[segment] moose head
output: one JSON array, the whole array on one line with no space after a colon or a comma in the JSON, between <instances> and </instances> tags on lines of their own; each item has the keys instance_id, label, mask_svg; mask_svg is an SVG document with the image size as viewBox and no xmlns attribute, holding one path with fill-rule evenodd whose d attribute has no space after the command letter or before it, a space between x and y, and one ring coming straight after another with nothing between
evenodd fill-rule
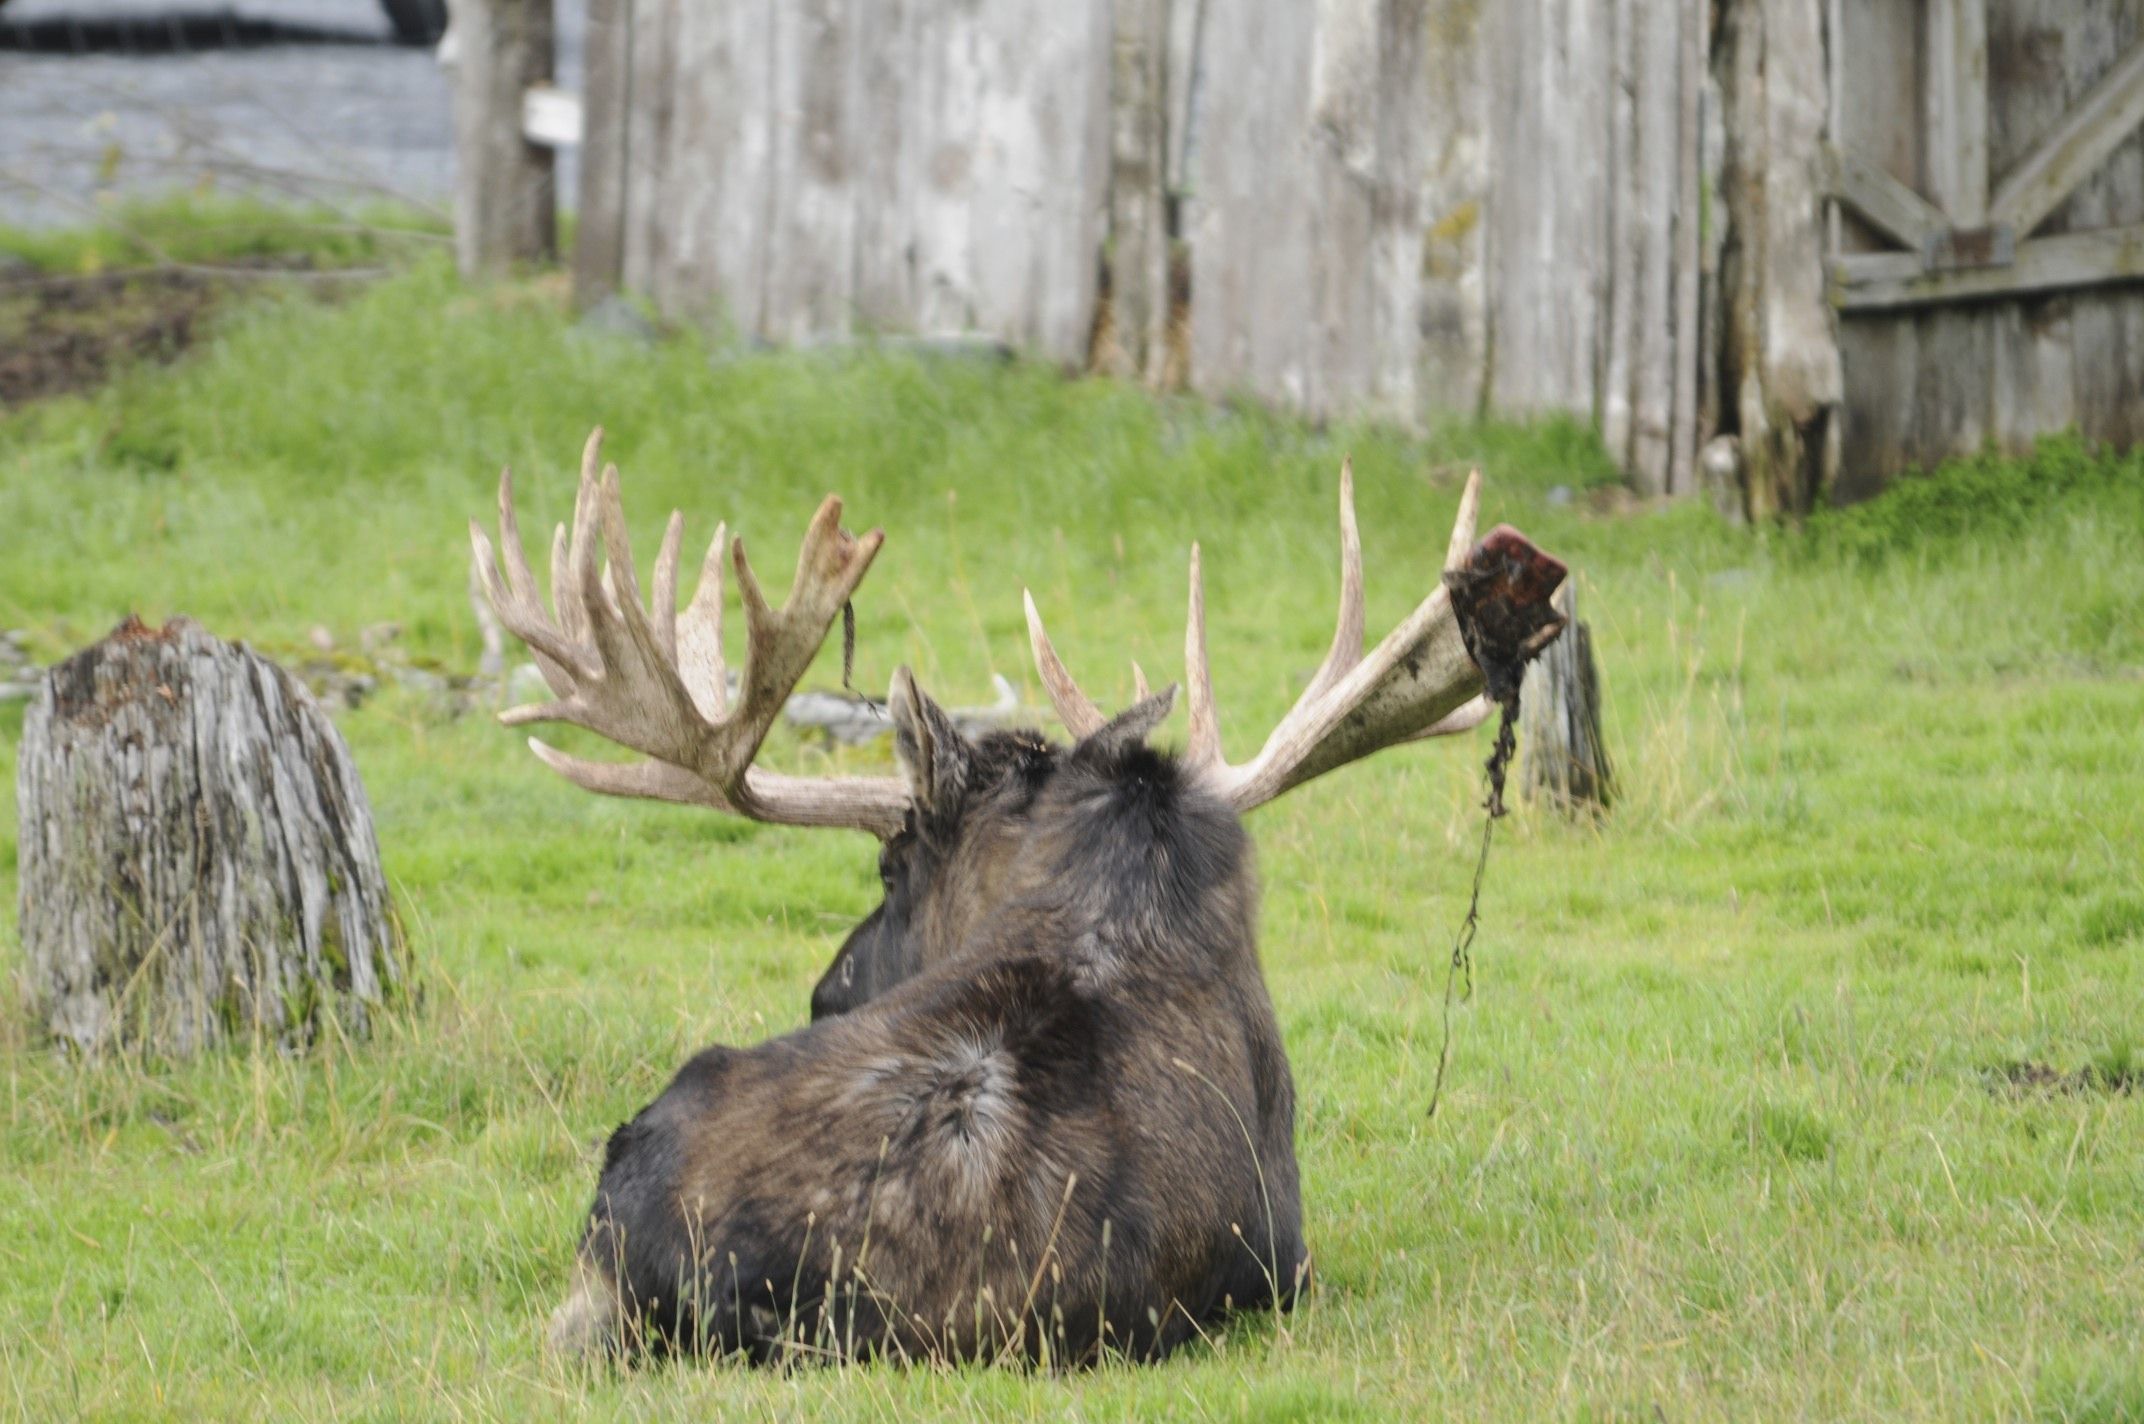
<instances>
[{"instance_id":1,"label":"moose head","mask_svg":"<svg viewBox=\"0 0 2144 1424\"><path fill-rule=\"evenodd\" d=\"M516 527L510 475L501 475L499 551L472 525L479 568L500 619L531 648L556 700L503 713L506 723L568 722L642 754L634 763L585 761L531 740L542 761L589 791L697 804L765 821L866 830L879 838L884 900L851 934L812 997L812 1025L751 1048L709 1047L610 1140L567 1301L552 1319L559 1350L715 1350L763 1361L838 1357L1087 1359L1164 1353L1223 1311L1290 1304L1308 1269L1293 1141L1293 1082L1256 951L1256 879L1240 816L1308 780L1390 745L1474 728L1487 714L1482 680L1443 582L1366 655L1361 557L1349 470L1340 475L1340 615L1330 650L1299 699L1248 763L1224 760L1207 657L1199 550L1193 546L1185 653L1189 740L1177 755L1148 745L1177 691L1147 692L1112 719L1077 687L1027 599L1031 651L1069 744L1024 731L964 735L903 668L889 691L900 776L807 780L752 765L773 720L867 570L884 536L849 534L830 496L808 525L788 599L770 606L738 540L717 529L692 600L677 611L681 518L672 514L643 607L613 466L600 470L600 430L587 444L573 523L553 538L551 610L544 609ZM1503 530L1498 555L1532 568L1499 609L1547 639L1560 566ZM723 655L724 562L734 567L745 615L748 656L733 705ZM1474 542L1479 476L1469 480L1443 564L1461 570L1488 557Z\"/></svg>"}]
</instances>

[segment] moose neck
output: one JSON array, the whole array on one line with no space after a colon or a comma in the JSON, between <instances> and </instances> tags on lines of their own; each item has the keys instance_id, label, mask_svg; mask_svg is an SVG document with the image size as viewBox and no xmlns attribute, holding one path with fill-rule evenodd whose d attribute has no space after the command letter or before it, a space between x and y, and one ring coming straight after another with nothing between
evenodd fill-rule
<instances>
[{"instance_id":1,"label":"moose neck","mask_svg":"<svg viewBox=\"0 0 2144 1424\"><path fill-rule=\"evenodd\" d=\"M1078 747L1067 753L1033 807L1026 848L1027 888L984 935L1009 949L1007 930L1032 915L1069 934L1056 937L1090 974L1104 976L1210 972L1233 964L1255 968L1256 881L1250 843L1236 814L1195 780L1173 756L1136 743L1117 747Z\"/></svg>"}]
</instances>

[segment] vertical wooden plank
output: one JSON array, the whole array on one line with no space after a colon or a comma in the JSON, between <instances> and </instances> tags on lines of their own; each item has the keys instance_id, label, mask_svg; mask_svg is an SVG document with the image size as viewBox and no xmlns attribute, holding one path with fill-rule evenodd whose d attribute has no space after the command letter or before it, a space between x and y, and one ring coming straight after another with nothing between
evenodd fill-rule
<instances>
[{"instance_id":1,"label":"vertical wooden plank","mask_svg":"<svg viewBox=\"0 0 2144 1424\"><path fill-rule=\"evenodd\" d=\"M966 222L976 326L1068 364L1084 364L1091 334L1104 227L1109 159L1110 0L985 0L976 12L971 61L964 67L973 84L970 150L973 179Z\"/></svg>"},{"instance_id":2,"label":"vertical wooden plank","mask_svg":"<svg viewBox=\"0 0 2144 1424\"><path fill-rule=\"evenodd\" d=\"M2117 288L2078 293L2073 306L2073 378L2078 430L2088 439L2125 447L2144 437L2144 412L2139 409L2137 371L2144 366L2144 297Z\"/></svg>"},{"instance_id":3,"label":"vertical wooden plank","mask_svg":"<svg viewBox=\"0 0 2144 1424\"><path fill-rule=\"evenodd\" d=\"M1977 451L1989 435L1986 392L1991 368L1990 323L1986 310L1969 305L1927 308L1912 315L1922 353L1941 353L1941 359L1922 359L1918 366L1902 455L1909 464L1924 467Z\"/></svg>"},{"instance_id":4,"label":"vertical wooden plank","mask_svg":"<svg viewBox=\"0 0 2144 1424\"><path fill-rule=\"evenodd\" d=\"M1928 138L1926 179L1930 197L1961 227L1977 227L1986 220L1989 179L1986 0L1925 0L1927 33L1925 46L1924 123Z\"/></svg>"},{"instance_id":5,"label":"vertical wooden plank","mask_svg":"<svg viewBox=\"0 0 2144 1424\"><path fill-rule=\"evenodd\" d=\"M2139 391L2144 391L2144 293L2133 287L2107 290L2106 294L2120 311L2123 323L2123 384L2130 396L2120 407L2125 423L2119 428L2109 427L2101 437L2120 448L2130 448L2144 443L2144 400L2137 399Z\"/></svg>"},{"instance_id":6,"label":"vertical wooden plank","mask_svg":"<svg viewBox=\"0 0 2144 1424\"><path fill-rule=\"evenodd\" d=\"M1978 227L1987 217L1987 0L1928 0L1921 102L1927 135L1927 194L1957 227ZM1977 449L1987 430L1987 394L1994 369L1989 324L1973 311L1934 309L1894 317L1915 324L1915 338L1923 359L1915 374L1902 447L1907 460L1925 465Z\"/></svg>"},{"instance_id":7,"label":"vertical wooden plank","mask_svg":"<svg viewBox=\"0 0 2144 1424\"><path fill-rule=\"evenodd\" d=\"M2039 437L2071 427L2078 421L2071 297L2065 296L1989 304L1979 310L1988 328L1986 431L2003 449L2022 454ZM2075 76L2066 60L2068 37L2080 18L2075 0L2007 0L1989 10L1989 147L1992 172L2006 172L2055 126L2086 81Z\"/></svg>"},{"instance_id":8,"label":"vertical wooden plank","mask_svg":"<svg viewBox=\"0 0 2144 1424\"><path fill-rule=\"evenodd\" d=\"M1597 415L1605 346L1603 335L1608 286L1606 255L1609 238L1606 147L1609 69L1605 59L1610 37L1606 18L1591 0L1572 0L1560 13L1565 43L1560 55L1564 81L1571 86L1573 111L1559 137L1561 173L1577 190L1577 205L1564 216L1557 260L1579 278L1575 290L1583 293L1583 311L1569 313L1575 318L1566 332L1575 361L1573 399L1566 409L1587 419Z\"/></svg>"},{"instance_id":9,"label":"vertical wooden plank","mask_svg":"<svg viewBox=\"0 0 2144 1424\"><path fill-rule=\"evenodd\" d=\"M1704 51L1700 95L1699 146L1702 189L1710 197L1709 220L1700 222L1700 251L1698 352L1699 360L1697 439L1701 449L1721 432L1729 401L1723 389L1721 349L1727 331L1722 267L1732 218L1722 201L1725 191L1724 170L1727 141L1724 119L1724 95L1716 60L1723 69L1731 59L1714 23L1719 0L1699 0ZM1699 461L1700 483L1718 495L1722 492L1704 478L1703 460Z\"/></svg>"},{"instance_id":10,"label":"vertical wooden plank","mask_svg":"<svg viewBox=\"0 0 2144 1424\"><path fill-rule=\"evenodd\" d=\"M2077 422L2070 312L2073 298L2066 294L2048 298L1989 304L1982 316L1989 326L1988 434L2007 452L2024 453L2037 438L2064 430Z\"/></svg>"},{"instance_id":11,"label":"vertical wooden plank","mask_svg":"<svg viewBox=\"0 0 2144 1424\"><path fill-rule=\"evenodd\" d=\"M1633 418L1629 471L1640 490L1666 493L1672 393L1674 388L1673 303L1673 222L1679 106L1675 94L1679 63L1678 4L1652 4L1641 7L1637 55L1634 153L1637 208L1645 217L1639 230L1632 402Z\"/></svg>"},{"instance_id":12,"label":"vertical wooden plank","mask_svg":"<svg viewBox=\"0 0 2144 1424\"><path fill-rule=\"evenodd\" d=\"M1701 257L1700 122L1699 104L1703 70L1704 0L1681 0L1678 37L1676 158L1677 168L1674 214L1674 336L1670 358L1672 365L1671 427L1667 489L1671 495L1687 495L1696 492L1697 414L1700 343L1698 335Z\"/></svg>"},{"instance_id":13,"label":"vertical wooden plank","mask_svg":"<svg viewBox=\"0 0 2144 1424\"><path fill-rule=\"evenodd\" d=\"M1485 276L1490 313L1488 405L1510 414L1595 413L1603 375L1608 277L1607 133L1609 128L1610 12L1589 0L1510 0L1496 8L1491 51L1489 169L1492 183Z\"/></svg>"},{"instance_id":14,"label":"vertical wooden plank","mask_svg":"<svg viewBox=\"0 0 2144 1424\"><path fill-rule=\"evenodd\" d=\"M1488 109L1486 128L1488 195L1484 213L1485 239L1484 270L1486 337L1483 407L1488 410L1517 413L1545 408L1529 358L1538 344L1533 276L1543 220L1524 200L1524 191L1515 181L1516 155L1539 142L1531 107L1519 97L1547 90L1547 77L1530 62L1544 49L1544 28L1539 11L1546 0L1505 0L1485 23ZM1508 352L1525 353L1514 361Z\"/></svg>"},{"instance_id":15,"label":"vertical wooden plank","mask_svg":"<svg viewBox=\"0 0 2144 1424\"><path fill-rule=\"evenodd\" d=\"M757 241L765 193L767 89L774 35L765 21L768 0L680 0L670 34L670 105L662 126L657 188L650 194L656 233L651 246L650 295L663 313L684 321L712 321L746 334L754 330L759 319L758 284L762 253Z\"/></svg>"},{"instance_id":16,"label":"vertical wooden plank","mask_svg":"<svg viewBox=\"0 0 2144 1424\"><path fill-rule=\"evenodd\" d=\"M1195 386L1212 394L1241 390L1316 415L1364 411L1407 422L1420 410L1423 193L1430 162L1427 41L1431 7L1423 0L1329 0L1276 10L1239 0L1211 0L1202 70L1207 75L1194 181L1192 372Z\"/></svg>"},{"instance_id":17,"label":"vertical wooden plank","mask_svg":"<svg viewBox=\"0 0 2144 1424\"><path fill-rule=\"evenodd\" d=\"M1828 87L1826 127L1828 139L1836 145L1843 145L1842 69L1840 53L1844 37L1844 16L1841 0L1826 0L1824 28L1826 46L1825 67ZM1835 198L1826 201L1826 259L1837 256L1842 249L1844 205Z\"/></svg>"},{"instance_id":18,"label":"vertical wooden plank","mask_svg":"<svg viewBox=\"0 0 2144 1424\"><path fill-rule=\"evenodd\" d=\"M857 40L855 164L856 208L853 293L856 319L867 332L912 330L920 319L915 202L926 161L918 140L934 77L921 59L922 10L937 0L864 0L856 6Z\"/></svg>"},{"instance_id":19,"label":"vertical wooden plank","mask_svg":"<svg viewBox=\"0 0 2144 1424\"><path fill-rule=\"evenodd\" d=\"M1209 0L1171 0L1164 71L1166 80L1166 130L1165 187L1173 198L1190 194L1193 157L1199 125L1203 76L1202 61Z\"/></svg>"},{"instance_id":20,"label":"vertical wooden plank","mask_svg":"<svg viewBox=\"0 0 2144 1424\"><path fill-rule=\"evenodd\" d=\"M626 174L623 198L623 283L628 290L654 295L658 270L666 265L666 227L671 218L666 179L672 150L672 119L676 96L676 38L683 0L628 0L632 21L629 68L632 79L626 114Z\"/></svg>"},{"instance_id":21,"label":"vertical wooden plank","mask_svg":"<svg viewBox=\"0 0 2144 1424\"><path fill-rule=\"evenodd\" d=\"M1880 169L1927 197L1923 176L1923 82L1926 65L1921 57L1920 2L1839 5L1840 28L1830 45L1829 66L1836 79L1833 141L1863 156ZM1842 218L1841 247L1848 252L1887 249L1893 245L1849 213Z\"/></svg>"},{"instance_id":22,"label":"vertical wooden plank","mask_svg":"<svg viewBox=\"0 0 2144 1424\"><path fill-rule=\"evenodd\" d=\"M1730 140L1722 184L1736 251L1722 296L1726 323L1723 381L1734 394L1747 508L1753 518L1804 508L1827 496L1843 442L1836 424L1842 397L1839 345L1826 295L1818 160L1825 70L1819 0L1728 0L1721 77Z\"/></svg>"},{"instance_id":23,"label":"vertical wooden plank","mask_svg":"<svg viewBox=\"0 0 2144 1424\"><path fill-rule=\"evenodd\" d=\"M1479 0L1430 0L1425 28L1423 145L1425 150L1420 269L1416 325L1421 339L1417 385L1424 412L1478 415L1483 384L1486 338L1484 294L1484 210L1488 195L1485 147L1486 29Z\"/></svg>"},{"instance_id":24,"label":"vertical wooden plank","mask_svg":"<svg viewBox=\"0 0 2144 1424\"><path fill-rule=\"evenodd\" d=\"M1355 410L1406 423L1416 416L1420 330L1416 320L1419 293L1427 98L1424 50L1427 10L1424 0L1318 0L1312 48L1307 140L1311 190L1310 276L1316 296L1306 337L1316 357L1305 408L1319 415Z\"/></svg>"},{"instance_id":25,"label":"vertical wooden plank","mask_svg":"<svg viewBox=\"0 0 2144 1424\"><path fill-rule=\"evenodd\" d=\"M1371 218L1371 252L1359 298L1367 303L1371 361L1366 396L1367 408L1385 419L1412 424L1421 408L1419 380L1422 329L1419 319L1429 131L1428 50L1429 0L1383 0L1378 9L1376 146L1374 164L1366 176Z\"/></svg>"},{"instance_id":26,"label":"vertical wooden plank","mask_svg":"<svg viewBox=\"0 0 2144 1424\"><path fill-rule=\"evenodd\" d=\"M935 333L977 329L970 216L976 185L983 17L977 7L932 6L925 11L919 35L916 123L910 160L918 166L911 238L917 257L915 329Z\"/></svg>"},{"instance_id":27,"label":"vertical wooden plank","mask_svg":"<svg viewBox=\"0 0 2144 1424\"><path fill-rule=\"evenodd\" d=\"M632 0L588 0L584 43L583 136L579 158L579 193L573 269L573 295L576 308L585 310L618 291L623 275L627 188Z\"/></svg>"},{"instance_id":28,"label":"vertical wooden plank","mask_svg":"<svg viewBox=\"0 0 2144 1424\"><path fill-rule=\"evenodd\" d=\"M860 73L854 46L857 0L782 0L769 16L775 38L768 117L770 152L766 180L770 185L763 211L767 232L762 242L761 313L753 334L763 340L790 344L849 333L853 316L857 211L856 133L861 121L855 110Z\"/></svg>"},{"instance_id":29,"label":"vertical wooden plank","mask_svg":"<svg viewBox=\"0 0 2144 1424\"><path fill-rule=\"evenodd\" d=\"M495 277L521 263L552 260L556 255L556 201L554 159L550 150L530 143L522 135L523 96L530 87L553 79L554 36L551 0L466 0L457 7L458 48L454 101L457 170L455 220L457 263L465 278Z\"/></svg>"},{"instance_id":30,"label":"vertical wooden plank","mask_svg":"<svg viewBox=\"0 0 2144 1424\"><path fill-rule=\"evenodd\" d=\"M2088 435L2123 449L2144 442L2144 360L2144 292L2133 286L2078 293L2079 301L2103 301L2111 307L2119 330L2118 358L2111 379L2128 398L2110 404L2109 419L2083 425ZM2107 225L2144 224L2144 130L2137 131L2112 153L2089 184L2100 193ZM2111 0L2111 30L2116 47L2100 57L2100 74L2130 48L2144 42L2144 0Z\"/></svg>"},{"instance_id":31,"label":"vertical wooden plank","mask_svg":"<svg viewBox=\"0 0 2144 1424\"><path fill-rule=\"evenodd\" d=\"M1307 204L1299 198L1309 187L1305 135L1314 13L1308 4L1269 10L1252 0L1206 0L1199 141L1193 155L1191 187L1197 198L1192 245L1191 378L1194 388L1211 395L1247 392L1299 407L1309 398L1308 358L1299 341L1310 324L1311 294L1303 275L1312 269Z\"/></svg>"},{"instance_id":32,"label":"vertical wooden plank","mask_svg":"<svg viewBox=\"0 0 2144 1424\"><path fill-rule=\"evenodd\" d=\"M1168 310L1168 239L1165 198L1168 98L1166 65L1170 31L1171 0L1114 0L1111 66L1111 169L1108 187L1111 349L1095 353L1098 365L1116 375L1158 374Z\"/></svg>"},{"instance_id":33,"label":"vertical wooden plank","mask_svg":"<svg viewBox=\"0 0 2144 1424\"><path fill-rule=\"evenodd\" d=\"M1887 476L1903 462L1917 363L1917 337L1909 320L1855 317L1841 320L1839 336L1842 360L1851 376L1845 381L1840 416L1843 428L1840 467L1833 492L1836 502L1849 503L1880 491Z\"/></svg>"},{"instance_id":34,"label":"vertical wooden plank","mask_svg":"<svg viewBox=\"0 0 2144 1424\"><path fill-rule=\"evenodd\" d=\"M1378 0L1312 0L1307 109L1297 122L1304 123L1307 236L1300 279L1310 284L1311 302L1301 335L1308 356L1300 408L1319 416L1339 411L1368 386L1374 357L1365 302L1366 274L1374 241L1374 193L1378 155Z\"/></svg>"},{"instance_id":35,"label":"vertical wooden plank","mask_svg":"<svg viewBox=\"0 0 2144 1424\"><path fill-rule=\"evenodd\" d=\"M2024 306L2031 401L2025 408L2025 423L2011 438L2028 442L2040 436L2060 432L2076 423L2077 404L2073 371L2072 297L2061 296Z\"/></svg>"},{"instance_id":36,"label":"vertical wooden plank","mask_svg":"<svg viewBox=\"0 0 2144 1424\"><path fill-rule=\"evenodd\" d=\"M1608 197L1611 238L1604 336L1604 368L1598 423L1603 442L1618 467L1629 469L1632 437L1633 361L1638 344L1636 303L1642 229L1656 216L1644 210L1635 151L1639 135L1635 97L1639 74L1639 0L1614 0L1611 19L1611 71L1608 134Z\"/></svg>"},{"instance_id":37,"label":"vertical wooden plank","mask_svg":"<svg viewBox=\"0 0 2144 1424\"><path fill-rule=\"evenodd\" d=\"M1840 29L1831 41L1831 65L1839 84L1834 99L1839 126L1833 138L1908 185L1922 190L1924 60L1922 60L1918 2L1910 4L1839 4ZM1835 498L1846 502L1877 491L1910 450L1912 396L1918 377L1919 329L1908 314L1859 317L1839 322L1838 340L1845 395L1841 409L1842 453ZM1850 214L1840 221L1842 249L1852 252L1890 249L1894 244Z\"/></svg>"}]
</instances>

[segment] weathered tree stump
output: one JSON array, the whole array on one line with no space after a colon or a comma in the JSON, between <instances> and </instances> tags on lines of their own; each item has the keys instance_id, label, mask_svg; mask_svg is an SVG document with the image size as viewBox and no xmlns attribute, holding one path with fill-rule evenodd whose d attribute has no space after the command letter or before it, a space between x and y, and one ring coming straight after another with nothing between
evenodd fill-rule
<instances>
[{"instance_id":1,"label":"weathered tree stump","mask_svg":"<svg viewBox=\"0 0 2144 1424\"><path fill-rule=\"evenodd\" d=\"M347 747L307 691L283 670L242 645L226 644L185 618L156 631L129 617L108 638L48 670L25 719L18 769L20 926L33 1006L55 1037L82 1048L187 1055L229 1038L301 1047L332 1020L360 1034L402 980L401 942L384 881L368 804Z\"/></svg>"},{"instance_id":2,"label":"weathered tree stump","mask_svg":"<svg viewBox=\"0 0 2144 1424\"><path fill-rule=\"evenodd\" d=\"M1527 667L1521 689L1521 792L1528 800L1544 800L1567 813L1606 809L1614 797L1613 775L1600 730L1600 690L1588 626L1576 617L1574 579L1566 578L1551 601L1565 619L1567 630Z\"/></svg>"}]
</instances>

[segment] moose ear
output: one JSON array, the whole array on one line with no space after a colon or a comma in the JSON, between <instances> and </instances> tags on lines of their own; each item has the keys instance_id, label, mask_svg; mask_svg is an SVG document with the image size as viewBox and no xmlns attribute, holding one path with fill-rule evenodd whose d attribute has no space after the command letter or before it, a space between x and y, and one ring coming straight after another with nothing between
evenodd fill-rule
<instances>
[{"instance_id":1,"label":"moose ear","mask_svg":"<svg viewBox=\"0 0 2144 1424\"><path fill-rule=\"evenodd\" d=\"M894 726L895 750L908 780L911 796L917 807L925 812L944 813L957 809L966 793L973 749L945 712L916 686L912 673L903 665L893 674L887 707Z\"/></svg>"},{"instance_id":2,"label":"moose ear","mask_svg":"<svg viewBox=\"0 0 2144 1424\"><path fill-rule=\"evenodd\" d=\"M1173 711L1178 692L1177 684L1172 683L1159 692L1138 701L1082 740L1079 745L1081 750L1108 752L1143 742Z\"/></svg>"}]
</instances>

